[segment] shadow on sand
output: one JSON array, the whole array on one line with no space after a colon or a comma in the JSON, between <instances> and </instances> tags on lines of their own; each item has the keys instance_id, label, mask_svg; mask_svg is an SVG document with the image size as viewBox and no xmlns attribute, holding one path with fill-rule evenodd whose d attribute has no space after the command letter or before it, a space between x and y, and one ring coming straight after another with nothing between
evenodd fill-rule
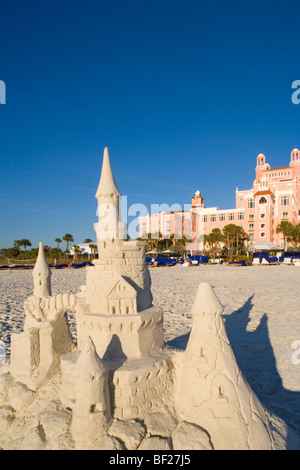
<instances>
[{"instance_id":1,"label":"shadow on sand","mask_svg":"<svg viewBox=\"0 0 300 470\"><path fill-rule=\"evenodd\" d=\"M285 389L277 369L276 359L270 339L268 325L268 317L266 313L262 316L259 324L254 331L247 331L247 327L250 321L250 315L253 304L252 302L253 296L250 296L243 306L229 315L223 315L227 332L228 338L236 358L237 363L245 378L264 406L276 415L300 436L300 392L296 392ZM167 343L168 347L184 350L186 348L189 337L189 333L173 339ZM296 373L299 373L298 368Z\"/></svg>"}]
</instances>

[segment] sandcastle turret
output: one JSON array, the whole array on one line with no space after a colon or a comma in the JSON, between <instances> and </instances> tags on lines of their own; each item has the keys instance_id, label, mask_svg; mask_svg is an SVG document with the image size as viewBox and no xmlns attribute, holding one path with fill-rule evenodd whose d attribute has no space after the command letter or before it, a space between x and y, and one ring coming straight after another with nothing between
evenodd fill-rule
<instances>
[{"instance_id":1,"label":"sandcastle turret","mask_svg":"<svg viewBox=\"0 0 300 470\"><path fill-rule=\"evenodd\" d=\"M93 225L97 235L98 252L101 256L102 251L108 249L112 249L119 238L119 220L120 216L119 211L119 204L121 196L115 181L112 170L108 150L105 146L103 157L103 161L100 181L95 196L98 202L98 207L97 211L98 217L98 223Z\"/></svg>"},{"instance_id":2,"label":"sandcastle turret","mask_svg":"<svg viewBox=\"0 0 300 470\"><path fill-rule=\"evenodd\" d=\"M271 449L270 434L265 411L245 380L238 366L227 336L222 316L223 307L218 300L210 284L203 281L199 286L193 306L191 311L193 315L193 325L182 366L176 395L177 411L181 419L200 425L208 432L216 450L235 449Z\"/></svg>"},{"instance_id":3,"label":"sandcastle turret","mask_svg":"<svg viewBox=\"0 0 300 470\"><path fill-rule=\"evenodd\" d=\"M33 270L34 288L34 296L36 297L45 298L51 296L51 271L47 262L44 251L42 241L39 244L39 250L37 260L35 266Z\"/></svg>"},{"instance_id":4,"label":"sandcastle turret","mask_svg":"<svg viewBox=\"0 0 300 470\"><path fill-rule=\"evenodd\" d=\"M72 373L74 378L75 392L75 405L73 410L72 429L72 435L78 446L84 448L88 447L90 443L94 441L95 437L99 437L105 433L111 421L111 412L108 382L108 371L103 364L96 351L92 339L88 337L76 363L73 368Z\"/></svg>"}]
</instances>

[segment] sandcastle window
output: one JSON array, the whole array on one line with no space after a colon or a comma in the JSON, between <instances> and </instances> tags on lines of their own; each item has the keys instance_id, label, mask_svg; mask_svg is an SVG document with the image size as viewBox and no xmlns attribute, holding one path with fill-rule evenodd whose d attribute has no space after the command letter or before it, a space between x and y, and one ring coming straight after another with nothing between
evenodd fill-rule
<instances>
[{"instance_id":1,"label":"sandcastle window","mask_svg":"<svg viewBox=\"0 0 300 470\"><path fill-rule=\"evenodd\" d=\"M261 199L260 197L259 204L266 204L267 203L267 199L265 197L262 197Z\"/></svg>"},{"instance_id":2,"label":"sandcastle window","mask_svg":"<svg viewBox=\"0 0 300 470\"><path fill-rule=\"evenodd\" d=\"M114 307L112 307L112 314L116 314L116 308Z\"/></svg>"},{"instance_id":3,"label":"sandcastle window","mask_svg":"<svg viewBox=\"0 0 300 470\"><path fill-rule=\"evenodd\" d=\"M127 305L126 310L126 314L129 314L129 307Z\"/></svg>"}]
</instances>

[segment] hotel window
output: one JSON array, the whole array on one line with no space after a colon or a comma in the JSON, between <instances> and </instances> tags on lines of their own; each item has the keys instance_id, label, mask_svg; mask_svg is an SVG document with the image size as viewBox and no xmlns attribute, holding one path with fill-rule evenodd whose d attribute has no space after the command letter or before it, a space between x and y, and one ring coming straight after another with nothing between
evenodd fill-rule
<instances>
[{"instance_id":1,"label":"hotel window","mask_svg":"<svg viewBox=\"0 0 300 470\"><path fill-rule=\"evenodd\" d=\"M211 222L215 222L216 220L216 214L214 214L210 216L210 220Z\"/></svg>"},{"instance_id":2,"label":"hotel window","mask_svg":"<svg viewBox=\"0 0 300 470\"><path fill-rule=\"evenodd\" d=\"M265 218L265 213L261 213L260 216L260 218Z\"/></svg>"},{"instance_id":3,"label":"hotel window","mask_svg":"<svg viewBox=\"0 0 300 470\"><path fill-rule=\"evenodd\" d=\"M249 214L249 218L248 216L249 220L254 220L254 214Z\"/></svg>"},{"instance_id":4,"label":"hotel window","mask_svg":"<svg viewBox=\"0 0 300 470\"><path fill-rule=\"evenodd\" d=\"M202 219L203 222L207 222L207 215L204 215Z\"/></svg>"},{"instance_id":5,"label":"hotel window","mask_svg":"<svg viewBox=\"0 0 300 470\"><path fill-rule=\"evenodd\" d=\"M254 233L250 233L249 235L249 239L252 240L254 239Z\"/></svg>"},{"instance_id":6,"label":"hotel window","mask_svg":"<svg viewBox=\"0 0 300 470\"><path fill-rule=\"evenodd\" d=\"M244 213L238 213L238 220L243 220L244 218Z\"/></svg>"},{"instance_id":7,"label":"hotel window","mask_svg":"<svg viewBox=\"0 0 300 470\"><path fill-rule=\"evenodd\" d=\"M221 221L225 221L225 214L220 214L219 217L220 222Z\"/></svg>"},{"instance_id":8,"label":"hotel window","mask_svg":"<svg viewBox=\"0 0 300 470\"><path fill-rule=\"evenodd\" d=\"M234 213L229 213L229 215L228 219L232 221L233 219L234 221Z\"/></svg>"},{"instance_id":9,"label":"hotel window","mask_svg":"<svg viewBox=\"0 0 300 470\"><path fill-rule=\"evenodd\" d=\"M249 226L249 230L254 230L254 223L250 223Z\"/></svg>"},{"instance_id":10,"label":"hotel window","mask_svg":"<svg viewBox=\"0 0 300 470\"><path fill-rule=\"evenodd\" d=\"M261 232L260 235L261 238L264 238L266 236L265 232Z\"/></svg>"},{"instance_id":11,"label":"hotel window","mask_svg":"<svg viewBox=\"0 0 300 470\"><path fill-rule=\"evenodd\" d=\"M263 223L261 224L260 225L261 230L262 229L265 228L265 224Z\"/></svg>"},{"instance_id":12,"label":"hotel window","mask_svg":"<svg viewBox=\"0 0 300 470\"><path fill-rule=\"evenodd\" d=\"M282 218L284 219L288 219L288 212L283 212L283 214Z\"/></svg>"},{"instance_id":13,"label":"hotel window","mask_svg":"<svg viewBox=\"0 0 300 470\"><path fill-rule=\"evenodd\" d=\"M248 208L255 208L255 199L248 199Z\"/></svg>"},{"instance_id":14,"label":"hotel window","mask_svg":"<svg viewBox=\"0 0 300 470\"><path fill-rule=\"evenodd\" d=\"M267 199L265 197L262 197L261 199L260 197L259 204L266 204L267 203Z\"/></svg>"},{"instance_id":15,"label":"hotel window","mask_svg":"<svg viewBox=\"0 0 300 470\"><path fill-rule=\"evenodd\" d=\"M289 205L289 196L281 196L281 205Z\"/></svg>"}]
</instances>

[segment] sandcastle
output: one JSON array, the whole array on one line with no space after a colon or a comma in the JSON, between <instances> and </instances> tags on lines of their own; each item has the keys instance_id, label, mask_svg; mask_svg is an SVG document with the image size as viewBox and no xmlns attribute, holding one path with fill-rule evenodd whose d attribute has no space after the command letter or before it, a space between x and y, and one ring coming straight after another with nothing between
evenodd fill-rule
<instances>
[{"instance_id":1,"label":"sandcastle","mask_svg":"<svg viewBox=\"0 0 300 470\"><path fill-rule=\"evenodd\" d=\"M96 232L99 257L86 270L86 284L77 295L67 293L55 295L51 294L51 272L47 264L41 242L38 257L33 273L34 293L25 302L26 319L23 332L11 336L11 361L0 368L0 446L4 449L57 449L164 450L275 449L298 448L298 441L279 419L271 415L261 404L242 376L227 337L222 317L222 307L209 283L201 282L192 308L193 324L186 351L178 351L167 348L164 343L162 308L152 305L151 280L145 261L145 241L124 241L124 227L120 222L119 205L121 196L113 175L107 148L105 147L100 181L96 194L98 202L98 221L94 226ZM72 339L66 313L70 310L76 310L77 346Z\"/></svg>"}]
</instances>

